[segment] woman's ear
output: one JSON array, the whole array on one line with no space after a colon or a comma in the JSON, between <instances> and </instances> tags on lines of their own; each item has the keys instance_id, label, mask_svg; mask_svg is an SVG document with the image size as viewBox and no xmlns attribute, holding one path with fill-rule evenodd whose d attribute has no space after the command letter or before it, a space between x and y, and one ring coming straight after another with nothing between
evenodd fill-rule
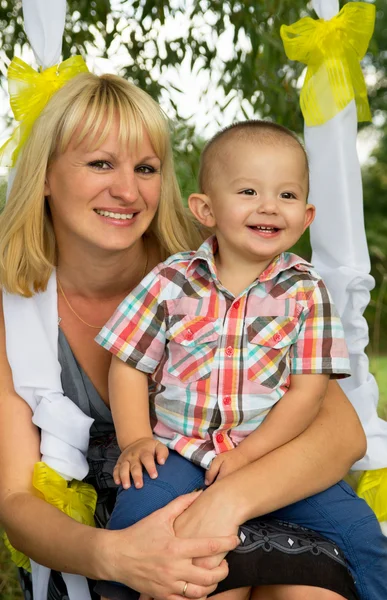
<instances>
[{"instance_id":1,"label":"woman's ear","mask_svg":"<svg viewBox=\"0 0 387 600\"><path fill-rule=\"evenodd\" d=\"M48 180L47 173L46 176L44 186L44 196L49 196L50 194L50 188Z\"/></svg>"},{"instance_id":2,"label":"woman's ear","mask_svg":"<svg viewBox=\"0 0 387 600\"><path fill-rule=\"evenodd\" d=\"M189 196L188 201L188 205L192 213L199 222L206 227L211 228L216 225L215 218L213 214L211 202L210 198L205 194L194 193Z\"/></svg>"}]
</instances>

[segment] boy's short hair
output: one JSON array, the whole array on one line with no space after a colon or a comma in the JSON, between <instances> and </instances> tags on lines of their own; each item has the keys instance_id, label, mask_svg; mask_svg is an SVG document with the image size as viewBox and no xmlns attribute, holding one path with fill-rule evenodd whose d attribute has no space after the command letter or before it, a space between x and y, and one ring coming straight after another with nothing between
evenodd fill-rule
<instances>
[{"instance_id":1,"label":"boy's short hair","mask_svg":"<svg viewBox=\"0 0 387 600\"><path fill-rule=\"evenodd\" d=\"M281 140L297 146L301 149L304 155L307 175L309 183L309 165L307 155L303 145L296 135L290 130L283 126L270 121L260 120L245 120L247 121L237 122L221 130L210 139L205 146L200 158L199 177L199 188L201 193L208 193L210 186L210 178L213 173L213 166L216 161L224 149L226 144L234 139L245 141L253 140L259 142L275 144Z\"/></svg>"}]
</instances>

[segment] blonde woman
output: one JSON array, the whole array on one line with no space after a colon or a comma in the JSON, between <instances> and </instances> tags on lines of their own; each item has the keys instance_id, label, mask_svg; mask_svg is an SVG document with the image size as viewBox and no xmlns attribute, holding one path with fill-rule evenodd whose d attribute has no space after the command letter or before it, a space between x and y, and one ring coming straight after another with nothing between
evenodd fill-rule
<instances>
[{"instance_id":1,"label":"blonde woman","mask_svg":"<svg viewBox=\"0 0 387 600\"><path fill-rule=\"evenodd\" d=\"M59 323L58 352L64 393L87 415L93 418L88 453L90 471L87 479L98 491L96 518L98 529L81 525L34 494L31 483L34 465L41 457L39 428L33 424L30 406L16 393L17 374L10 369L5 341L12 333L1 325L0 402L0 519L13 545L35 561L52 569L47 598L58 600L66 597L66 587L59 571L83 574L91 580L112 579L153 597L168 600L203 597L214 591L218 582L227 576L227 565L221 556L237 547L237 523L259 516L323 490L340 479L365 450L365 438L355 413L338 386L332 381L319 416L308 430L294 440L212 486L200 495L183 497L125 531L103 530L113 506L116 490L111 473L119 454L109 407L108 378L110 356L93 341L96 334L122 300L156 264L174 252L198 247L202 238L183 210L174 173L167 122L158 105L145 93L119 77L80 74L69 82L53 96L37 119L24 146L10 197L0 219L0 282L10 297L44 295L52 274L56 274ZM260 571L254 598L300 599L306 585L313 585L314 600L332 600L341 596L355 599L345 567L335 560L330 561L343 587L326 589L324 572L311 582L308 553L301 567L292 554L282 552L283 574L278 565L278 554L266 579ZM269 554L261 548L251 554L246 576ZM26 598L33 597L27 572L20 572ZM283 575L291 571L295 573L291 582ZM39 366L39 343L34 358Z\"/></svg>"}]
</instances>

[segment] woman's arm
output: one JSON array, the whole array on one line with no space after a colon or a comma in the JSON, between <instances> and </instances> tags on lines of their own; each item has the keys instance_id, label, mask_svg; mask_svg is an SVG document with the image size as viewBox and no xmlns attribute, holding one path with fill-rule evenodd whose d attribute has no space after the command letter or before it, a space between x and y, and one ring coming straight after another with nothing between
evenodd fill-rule
<instances>
[{"instance_id":1,"label":"woman's arm","mask_svg":"<svg viewBox=\"0 0 387 600\"><path fill-rule=\"evenodd\" d=\"M366 450L366 439L358 418L352 406L335 380L330 382L321 409L316 419L303 433L293 440L240 470L211 485L176 522L177 534L185 537L213 534L218 531L226 534L236 531L237 526L249 519L268 513L319 492L334 484L346 474L353 463L362 457Z\"/></svg>"},{"instance_id":2,"label":"woman's arm","mask_svg":"<svg viewBox=\"0 0 387 600\"><path fill-rule=\"evenodd\" d=\"M129 529L113 532L81 525L38 497L34 496L31 483L34 464L40 460L40 439L38 429L32 424L30 407L15 393L5 350L3 317L0 320L0 519L13 545L36 561L56 570L82 574L94 579L104 579L120 581L153 597L176 600L188 580L187 597L194 598L205 596L215 589L215 584L227 575L227 566L224 562L219 569L210 570L192 565L192 558L219 554L234 548L238 542L236 536L217 538L206 536L199 540L183 540L175 537L173 525L175 520L197 496L183 497Z\"/></svg>"}]
</instances>

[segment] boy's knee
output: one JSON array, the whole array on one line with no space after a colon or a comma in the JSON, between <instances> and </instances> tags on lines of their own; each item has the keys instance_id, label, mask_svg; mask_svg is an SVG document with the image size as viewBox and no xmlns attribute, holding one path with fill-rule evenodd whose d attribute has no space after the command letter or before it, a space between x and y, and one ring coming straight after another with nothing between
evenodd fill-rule
<instances>
[{"instance_id":1,"label":"boy's knee","mask_svg":"<svg viewBox=\"0 0 387 600\"><path fill-rule=\"evenodd\" d=\"M157 479L150 482L144 481L144 486L138 490L133 486L126 490L121 488L118 493L116 503L112 514L108 524L108 529L123 529L132 525L163 507L176 498L173 488L162 482L157 482Z\"/></svg>"}]
</instances>

